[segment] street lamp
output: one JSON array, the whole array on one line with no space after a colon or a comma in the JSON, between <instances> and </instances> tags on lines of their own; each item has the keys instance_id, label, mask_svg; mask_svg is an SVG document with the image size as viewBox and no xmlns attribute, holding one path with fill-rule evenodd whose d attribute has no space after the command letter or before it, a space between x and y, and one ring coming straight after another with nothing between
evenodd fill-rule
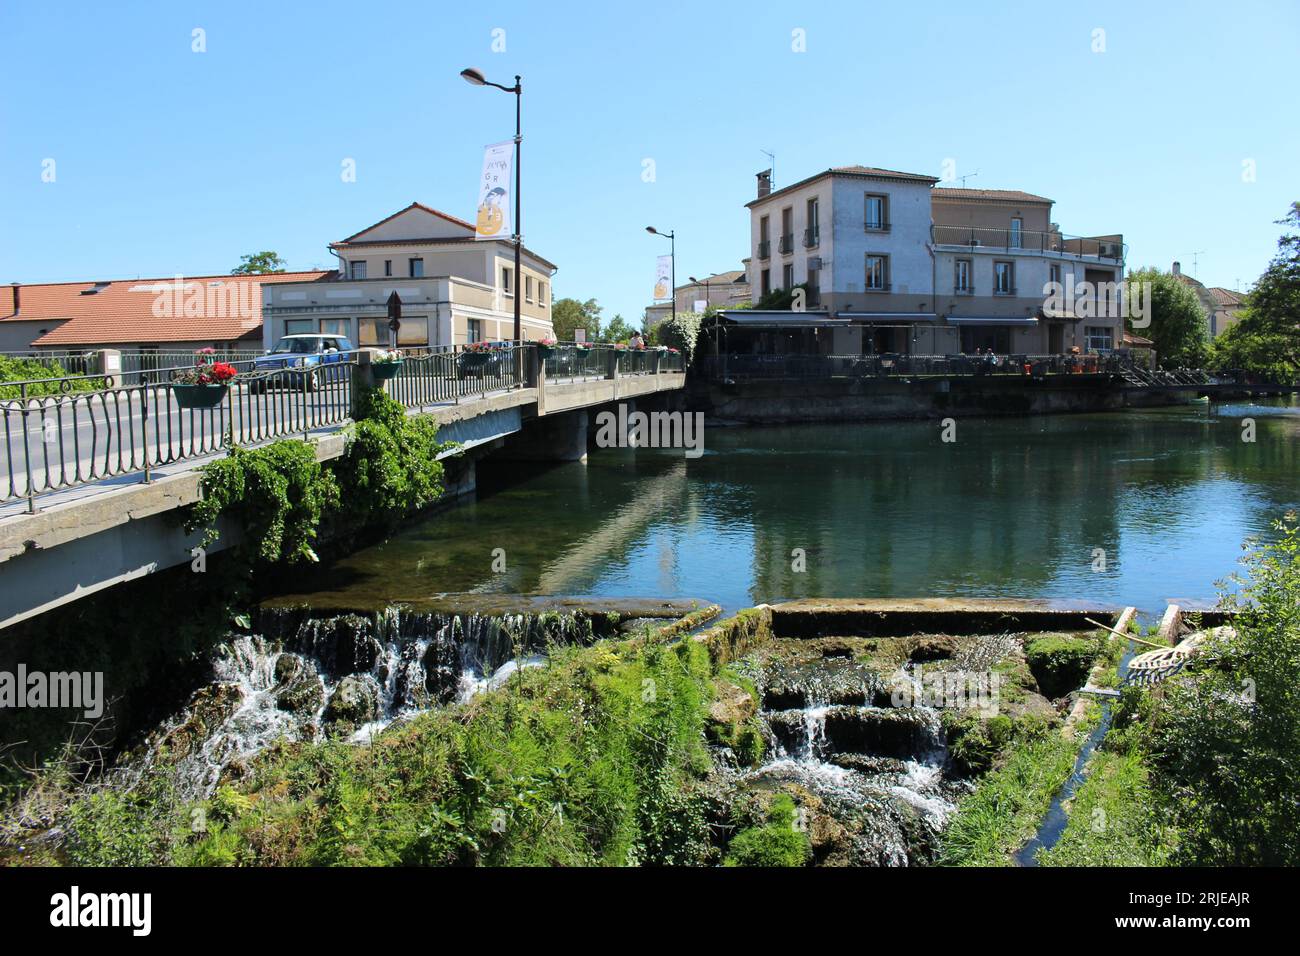
<instances>
[{"instance_id":1,"label":"street lamp","mask_svg":"<svg viewBox=\"0 0 1300 956\"><path fill-rule=\"evenodd\" d=\"M665 233L658 230L653 226L647 226L646 231L651 234L660 236L669 239L670 243L671 269L671 277L672 289L670 294L671 304L669 313L669 317L675 316L676 306L675 259L675 231Z\"/></svg>"},{"instance_id":2,"label":"street lamp","mask_svg":"<svg viewBox=\"0 0 1300 956\"><path fill-rule=\"evenodd\" d=\"M488 81L480 70L466 67L459 75L473 86L491 86L516 96L516 118L514 170L515 174L514 249L514 325L513 338L516 343L522 341L521 305L522 301L521 246L522 241L520 155L521 151L521 101L522 87L520 75L515 75L515 85L511 87Z\"/></svg>"}]
</instances>

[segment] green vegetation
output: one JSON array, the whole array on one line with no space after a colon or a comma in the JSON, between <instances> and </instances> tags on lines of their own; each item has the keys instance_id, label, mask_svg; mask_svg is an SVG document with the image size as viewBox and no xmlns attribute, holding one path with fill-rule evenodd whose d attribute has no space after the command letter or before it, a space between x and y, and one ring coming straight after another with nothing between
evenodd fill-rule
<instances>
[{"instance_id":1,"label":"green vegetation","mask_svg":"<svg viewBox=\"0 0 1300 956\"><path fill-rule=\"evenodd\" d=\"M0 399L13 399L21 397L24 390L17 385L5 385L1 383L46 380L26 387L26 396L33 397L63 394L65 390L59 381L70 374L61 364L33 358L23 358L0 355ZM69 381L66 390L83 391L101 387L104 380L97 378Z\"/></svg>"},{"instance_id":2,"label":"green vegetation","mask_svg":"<svg viewBox=\"0 0 1300 956\"><path fill-rule=\"evenodd\" d=\"M251 275L281 273L285 272L287 263L276 252L268 250L241 256L241 264L231 271L231 275Z\"/></svg>"},{"instance_id":3,"label":"green vegetation","mask_svg":"<svg viewBox=\"0 0 1300 956\"><path fill-rule=\"evenodd\" d=\"M314 445L292 438L251 450L234 448L229 456L204 466L201 481L203 498L192 507L185 523L190 530L203 529L202 545L208 546L219 538L218 519L224 516L238 519L244 536L237 550L254 567L317 561L314 544L324 522L334 534L348 535L368 526L389 524L437 501L443 490L443 466L436 456L454 446L437 441L437 423L427 416L408 416L401 405L374 388L358 397L357 421L350 429L345 456L327 467L316 461Z\"/></svg>"},{"instance_id":4,"label":"green vegetation","mask_svg":"<svg viewBox=\"0 0 1300 956\"><path fill-rule=\"evenodd\" d=\"M222 786L211 800L192 805L176 800L163 768L131 794L105 791L77 801L70 816L67 858L81 864L141 863L298 865L439 864L545 865L716 864L721 850L711 842L709 821L726 819L727 809L702 784L710 766L703 730L715 674L703 643L687 640L671 646L633 641L557 651L544 667L519 670L506 686L459 708L431 712L387 731L366 747L334 742L287 744L260 757L242 780ZM783 824L775 819L768 825L791 831L792 805Z\"/></svg>"},{"instance_id":5,"label":"green vegetation","mask_svg":"<svg viewBox=\"0 0 1300 956\"><path fill-rule=\"evenodd\" d=\"M1206 364L1209 354L1208 317L1194 290L1169 273L1149 267L1129 274L1127 280L1133 287L1147 282L1151 283L1150 301L1143 304L1150 308L1150 327L1134 328L1135 332L1152 340L1161 366L1167 368L1189 367L1200 368Z\"/></svg>"},{"instance_id":6,"label":"green vegetation","mask_svg":"<svg viewBox=\"0 0 1300 956\"><path fill-rule=\"evenodd\" d=\"M1300 202L1296 202L1279 224L1289 228L1279 239L1277 254L1247 297L1247 305L1240 320L1214 341L1213 364L1218 369L1238 369L1257 374L1270 383L1291 383L1300 381Z\"/></svg>"},{"instance_id":7,"label":"green vegetation","mask_svg":"<svg viewBox=\"0 0 1300 956\"><path fill-rule=\"evenodd\" d=\"M809 836L796 825L796 809L793 799L788 794L778 794L772 801L768 809L765 823L761 826L744 829L737 833L728 847L724 862L725 866L791 867L804 865L812 854Z\"/></svg>"},{"instance_id":8,"label":"green vegetation","mask_svg":"<svg viewBox=\"0 0 1300 956\"><path fill-rule=\"evenodd\" d=\"M978 866L1011 865L1013 854L1031 838L1055 795L1068 779L1087 728L1078 728L1076 737L1066 737L1056 730L1043 728L1036 736L1013 741L1015 745L1005 748L1006 761L981 780L975 793L963 800L946 833L940 859L941 864Z\"/></svg>"},{"instance_id":9,"label":"green vegetation","mask_svg":"<svg viewBox=\"0 0 1300 956\"><path fill-rule=\"evenodd\" d=\"M652 333L655 344L677 349L688 363L692 360L701 329L701 315L694 313L676 313L667 317L655 326Z\"/></svg>"},{"instance_id":10,"label":"green vegetation","mask_svg":"<svg viewBox=\"0 0 1300 956\"><path fill-rule=\"evenodd\" d=\"M1028 666L1042 693L1048 698L1058 699L1083 686L1090 671L1101 650L1101 641L1092 637L1073 637L1047 633L1030 639L1025 642L1025 653Z\"/></svg>"}]
</instances>

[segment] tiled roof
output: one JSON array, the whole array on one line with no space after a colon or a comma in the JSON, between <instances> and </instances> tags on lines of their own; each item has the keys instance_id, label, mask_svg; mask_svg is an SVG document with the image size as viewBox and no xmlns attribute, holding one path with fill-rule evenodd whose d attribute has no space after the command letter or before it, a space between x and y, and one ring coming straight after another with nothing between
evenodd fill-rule
<instances>
[{"instance_id":1,"label":"tiled roof","mask_svg":"<svg viewBox=\"0 0 1300 956\"><path fill-rule=\"evenodd\" d=\"M941 200L961 200L994 201L1053 204L1054 200L1017 190L972 189L948 187L936 187L931 190L931 198Z\"/></svg>"},{"instance_id":2,"label":"tiled roof","mask_svg":"<svg viewBox=\"0 0 1300 956\"><path fill-rule=\"evenodd\" d=\"M692 285L701 286L706 282L711 285L716 284L729 284L744 281L746 274L743 270L735 270L708 276L699 282L679 287L682 288L690 288Z\"/></svg>"},{"instance_id":3,"label":"tiled roof","mask_svg":"<svg viewBox=\"0 0 1300 956\"><path fill-rule=\"evenodd\" d=\"M20 285L20 312L15 316L13 288L0 286L0 322L25 321L63 322L31 343L40 346L72 346L195 341L231 341L256 332L262 325L262 283L313 281L333 275L327 271L309 271L248 276L223 275L182 277L180 290L175 276L146 279Z\"/></svg>"},{"instance_id":4,"label":"tiled roof","mask_svg":"<svg viewBox=\"0 0 1300 956\"><path fill-rule=\"evenodd\" d=\"M1215 303L1222 306L1242 306L1245 302L1245 296L1232 290L1220 287L1210 287L1209 292Z\"/></svg>"},{"instance_id":5,"label":"tiled roof","mask_svg":"<svg viewBox=\"0 0 1300 956\"><path fill-rule=\"evenodd\" d=\"M767 201L774 196L779 196L791 190L799 188L824 177L838 175L882 179L890 179L927 184L932 184L939 181L937 177L867 166L854 165L848 166L834 167L821 171L792 184L774 190L766 196L759 197L746 203L746 207Z\"/></svg>"},{"instance_id":6,"label":"tiled roof","mask_svg":"<svg viewBox=\"0 0 1300 956\"><path fill-rule=\"evenodd\" d=\"M418 209L474 232L476 227L471 223L418 202L412 202L410 205L355 233L335 245L351 242L357 237L390 221L412 209Z\"/></svg>"}]
</instances>

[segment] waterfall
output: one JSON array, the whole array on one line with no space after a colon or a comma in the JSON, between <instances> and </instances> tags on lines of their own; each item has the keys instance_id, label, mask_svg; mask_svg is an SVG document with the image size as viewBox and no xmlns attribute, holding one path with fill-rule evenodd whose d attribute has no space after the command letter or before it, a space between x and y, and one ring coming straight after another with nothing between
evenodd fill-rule
<instances>
[{"instance_id":1,"label":"waterfall","mask_svg":"<svg viewBox=\"0 0 1300 956\"><path fill-rule=\"evenodd\" d=\"M258 614L251 635L232 635L213 658L210 682L197 690L184 709L157 729L120 769L130 784L147 768L165 763L174 769L185 797L209 796L223 778L276 742L335 738L364 743L394 722L433 708L467 702L476 694L500 685L522 667L541 666L551 646L589 643L596 638L591 619L583 615L549 613L492 615L414 612L395 607L370 615L350 613L320 616L301 608L272 608Z\"/></svg>"}]
</instances>

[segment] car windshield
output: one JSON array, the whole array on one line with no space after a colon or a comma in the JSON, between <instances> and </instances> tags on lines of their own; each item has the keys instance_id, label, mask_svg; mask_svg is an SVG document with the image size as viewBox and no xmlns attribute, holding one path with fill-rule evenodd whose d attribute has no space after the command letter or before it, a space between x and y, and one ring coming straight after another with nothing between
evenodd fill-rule
<instances>
[{"instance_id":1,"label":"car windshield","mask_svg":"<svg viewBox=\"0 0 1300 956\"><path fill-rule=\"evenodd\" d=\"M313 354L321 350L322 340L314 338L284 338L272 349L272 354Z\"/></svg>"}]
</instances>

